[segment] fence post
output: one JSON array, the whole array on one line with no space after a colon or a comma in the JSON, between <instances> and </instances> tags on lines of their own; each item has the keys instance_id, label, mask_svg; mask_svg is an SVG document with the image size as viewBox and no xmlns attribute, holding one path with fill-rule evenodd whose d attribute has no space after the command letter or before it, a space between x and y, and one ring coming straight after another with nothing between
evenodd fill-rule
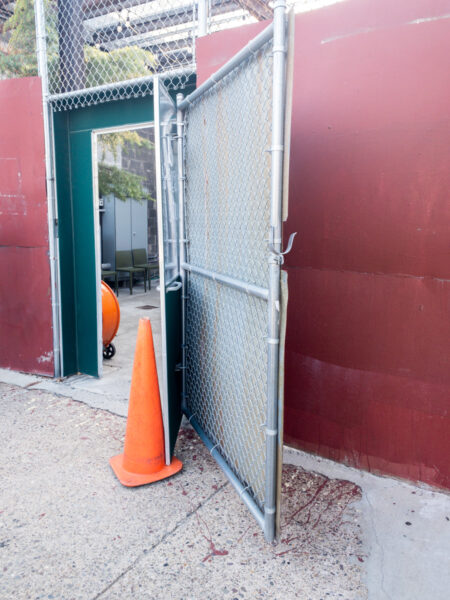
<instances>
[{"instance_id":1,"label":"fence post","mask_svg":"<svg viewBox=\"0 0 450 600\"><path fill-rule=\"evenodd\" d=\"M184 188L185 184L184 165L184 111L178 107L184 98L182 92L176 95L177 105L177 143L178 165L178 188L179 210L179 244L180 274L182 285L182 298L181 302L182 312L182 337L181 341L182 349L182 410L186 411L186 333L185 333L187 290L186 281L186 272L183 266L186 258L186 250L184 204Z\"/></svg>"},{"instance_id":2,"label":"fence post","mask_svg":"<svg viewBox=\"0 0 450 600\"><path fill-rule=\"evenodd\" d=\"M207 32L208 2L208 0L198 0L198 37L206 36Z\"/></svg>"},{"instance_id":3,"label":"fence post","mask_svg":"<svg viewBox=\"0 0 450 600\"><path fill-rule=\"evenodd\" d=\"M277 469L279 388L278 384L280 321L280 253L282 249L282 190L284 143L285 69L286 39L286 22L285 18L286 0L274 0L273 72L271 175L271 208L269 242L274 251L269 258L268 342L268 382L266 436L266 484L264 510L264 532L268 542L274 541L275 534Z\"/></svg>"},{"instance_id":4,"label":"fence post","mask_svg":"<svg viewBox=\"0 0 450 600\"><path fill-rule=\"evenodd\" d=\"M56 190L54 156L54 143L52 110L48 99L49 95L45 15L43 0L35 0L35 15L36 47L38 70L42 86L45 158L49 237L49 253L51 284L52 312L53 341L54 377L62 376L62 351L60 303L59 256L58 217L56 198Z\"/></svg>"}]
</instances>

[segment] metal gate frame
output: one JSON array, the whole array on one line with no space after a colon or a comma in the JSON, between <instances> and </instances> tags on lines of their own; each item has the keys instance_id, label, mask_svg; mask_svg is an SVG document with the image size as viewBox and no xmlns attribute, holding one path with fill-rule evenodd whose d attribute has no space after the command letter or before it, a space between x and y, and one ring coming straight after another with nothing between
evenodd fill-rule
<instances>
[{"instance_id":1,"label":"metal gate frame","mask_svg":"<svg viewBox=\"0 0 450 600\"><path fill-rule=\"evenodd\" d=\"M283 262L282 241L284 142L285 128L287 28L285 0L275 0L274 5L274 21L270 25L203 84L183 100L183 94L177 95L177 119L179 198L180 212L179 219L181 280L182 284L182 373L183 377L182 408L191 423L263 530L267 541L273 541L276 534L277 510L277 488L280 484L279 471L280 467L279 454L282 450L282 436L278 421L282 411L282 393L279 383L280 353L284 352L280 344L280 312L282 304L281 289L281 266ZM271 171L269 249L269 278L268 289L245 283L232 277L197 267L186 262L185 205L185 113L191 103L213 87L227 75L266 44L272 39L273 66L272 83L272 129L271 152ZM266 421L264 425L266 450L264 507L263 511L220 453L189 409L186 402L186 324L187 272L200 274L205 278L268 301L267 356L267 390ZM292 238L286 251L290 250Z\"/></svg>"}]
</instances>

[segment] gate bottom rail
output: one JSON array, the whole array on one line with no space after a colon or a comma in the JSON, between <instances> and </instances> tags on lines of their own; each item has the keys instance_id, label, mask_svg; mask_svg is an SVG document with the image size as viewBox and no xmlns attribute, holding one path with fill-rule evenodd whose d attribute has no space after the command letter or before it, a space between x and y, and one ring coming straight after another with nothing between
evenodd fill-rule
<instances>
[{"instance_id":1,"label":"gate bottom rail","mask_svg":"<svg viewBox=\"0 0 450 600\"><path fill-rule=\"evenodd\" d=\"M245 487L237 477L195 418L195 417L185 405L183 411L185 415L198 434L202 441L208 449L210 453L222 470L252 514L261 528L264 530L264 515L260 508L256 503Z\"/></svg>"}]
</instances>

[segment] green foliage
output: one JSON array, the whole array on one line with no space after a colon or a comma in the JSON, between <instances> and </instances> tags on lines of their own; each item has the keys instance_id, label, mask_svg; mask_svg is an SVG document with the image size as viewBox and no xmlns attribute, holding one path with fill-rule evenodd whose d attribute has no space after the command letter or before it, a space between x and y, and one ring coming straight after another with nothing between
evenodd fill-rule
<instances>
[{"instance_id":1,"label":"green foliage","mask_svg":"<svg viewBox=\"0 0 450 600\"><path fill-rule=\"evenodd\" d=\"M36 41L34 11L34 0L16 0L14 13L4 24L4 32L11 32L7 52L0 51L0 76L13 77L37 76ZM92 46L84 45L85 73L85 87L89 87L146 76L156 64L156 60L150 52L137 47L126 47L106 52ZM145 192L143 185L144 178L113 166L109 166L99 162L99 196L113 194L122 200L129 198L153 200L149 194ZM51 0L43 0L47 17L47 55L50 80L57 81L59 65L56 2ZM109 149L116 158L117 147L127 145L151 149L155 146L135 131L113 133L102 136L102 143L105 149Z\"/></svg>"},{"instance_id":2,"label":"green foliage","mask_svg":"<svg viewBox=\"0 0 450 600\"><path fill-rule=\"evenodd\" d=\"M7 53L0 52L0 73L10 76L31 76L37 74L37 66L36 51L33 0L17 0L14 12L10 18L4 24L4 32L11 31L11 36L9 41Z\"/></svg>"},{"instance_id":3,"label":"green foliage","mask_svg":"<svg viewBox=\"0 0 450 600\"><path fill-rule=\"evenodd\" d=\"M84 49L85 73L85 88L119 81L123 81L148 75L157 63L152 53L138 47L125 47L107 52L85 44ZM13 15L4 23L4 32L10 31L11 35L6 53L0 50L0 74L9 77L20 77L37 75L36 47L34 13L34 0L17 0ZM45 0L45 10L47 17L47 53L50 81L57 81L59 57L58 52L58 35L56 25L57 19L56 12L57 6L55 1Z\"/></svg>"},{"instance_id":4,"label":"green foliage","mask_svg":"<svg viewBox=\"0 0 450 600\"><path fill-rule=\"evenodd\" d=\"M101 135L100 141L103 148L103 155L102 160L104 160L106 150L109 150L113 155L115 160L117 157L117 150L119 146L123 147L127 145L135 147L144 148L150 150L154 148L154 144L149 140L143 137L136 131L119 131Z\"/></svg>"},{"instance_id":5,"label":"green foliage","mask_svg":"<svg viewBox=\"0 0 450 600\"><path fill-rule=\"evenodd\" d=\"M149 74L151 68L155 66L156 62L154 57L150 52L138 47L126 47L106 52L94 47L88 46L84 46L84 54L86 66L85 81L85 87L89 88L102 84L113 83L119 81L143 77Z\"/></svg>"},{"instance_id":6,"label":"green foliage","mask_svg":"<svg viewBox=\"0 0 450 600\"><path fill-rule=\"evenodd\" d=\"M109 150L116 160L118 148L130 147L143 148L150 150L154 148L154 144L149 140L143 137L136 131L119 131L101 135L100 139L101 147L103 151L101 160L98 166L99 192L100 197L111 194L122 200L129 198L148 200L155 201L149 194L145 192L143 185L144 178L140 176L114 166L109 166L104 163L106 151Z\"/></svg>"},{"instance_id":7,"label":"green foliage","mask_svg":"<svg viewBox=\"0 0 450 600\"><path fill-rule=\"evenodd\" d=\"M123 201L132 198L139 200L154 200L149 194L144 191L143 184L144 178L114 166L110 166L100 162L98 166L99 182L99 196L103 197L111 194Z\"/></svg>"}]
</instances>

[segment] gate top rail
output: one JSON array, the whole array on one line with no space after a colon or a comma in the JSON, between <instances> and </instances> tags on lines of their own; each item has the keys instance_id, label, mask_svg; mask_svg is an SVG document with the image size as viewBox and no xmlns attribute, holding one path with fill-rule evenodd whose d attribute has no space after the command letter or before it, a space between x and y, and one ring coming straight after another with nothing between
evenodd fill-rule
<instances>
[{"instance_id":1,"label":"gate top rail","mask_svg":"<svg viewBox=\"0 0 450 600\"><path fill-rule=\"evenodd\" d=\"M241 63L256 52L272 38L274 29L272 23L245 46L216 72L212 75L201 85L183 100L179 103L178 108L184 110L203 94L210 89L220 81Z\"/></svg>"}]
</instances>

